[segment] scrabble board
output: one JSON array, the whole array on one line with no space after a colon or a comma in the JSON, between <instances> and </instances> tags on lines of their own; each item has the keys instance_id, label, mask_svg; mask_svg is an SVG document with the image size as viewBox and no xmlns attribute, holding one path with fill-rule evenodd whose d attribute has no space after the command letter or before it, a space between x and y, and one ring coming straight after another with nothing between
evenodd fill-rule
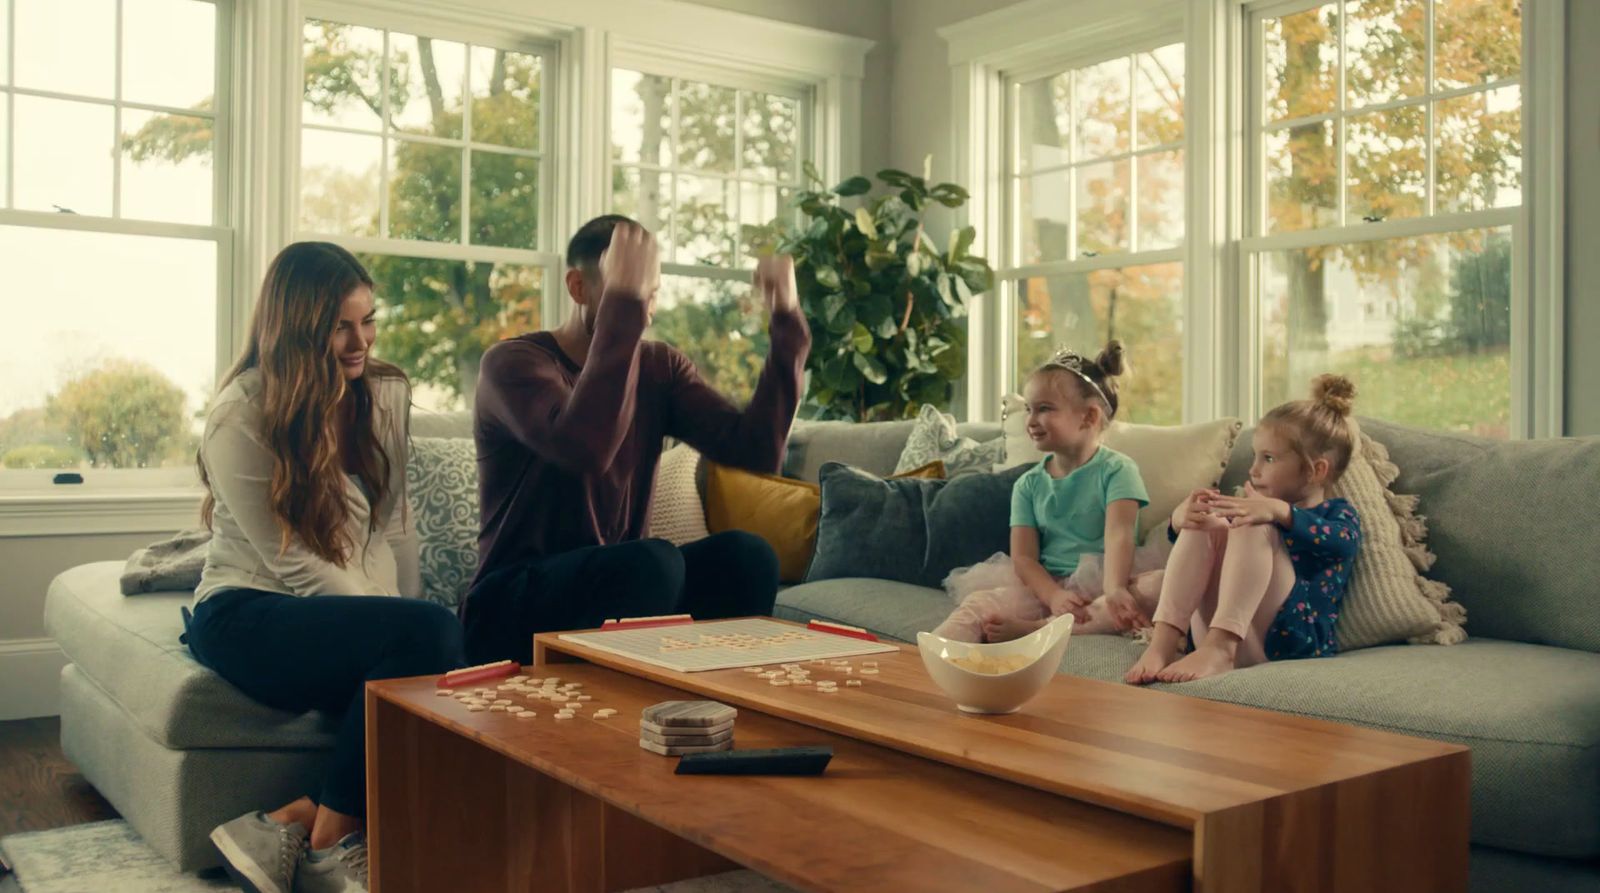
<instances>
[{"instance_id":1,"label":"scrabble board","mask_svg":"<svg viewBox=\"0 0 1600 893\"><path fill-rule=\"evenodd\" d=\"M760 617L735 620L709 621L671 626L561 634L560 639L679 672L692 672L896 652L897 646L811 630Z\"/></svg>"}]
</instances>

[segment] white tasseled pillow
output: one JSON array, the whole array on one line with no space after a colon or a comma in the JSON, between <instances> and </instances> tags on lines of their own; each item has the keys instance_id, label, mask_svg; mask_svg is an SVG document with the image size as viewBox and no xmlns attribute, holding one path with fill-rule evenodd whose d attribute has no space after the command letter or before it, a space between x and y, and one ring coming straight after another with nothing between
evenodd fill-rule
<instances>
[{"instance_id":1,"label":"white tasseled pillow","mask_svg":"<svg viewBox=\"0 0 1600 893\"><path fill-rule=\"evenodd\" d=\"M1398 468L1390 461L1386 447L1362 433L1359 448L1339 481L1329 489L1329 495L1348 499L1361 518L1362 540L1337 625L1340 651L1398 642L1454 644L1465 640L1465 607L1449 600L1450 589L1444 583L1421 576L1435 560L1425 544L1425 520L1415 512L1419 497L1392 493L1389 488L1398 476Z\"/></svg>"}]
</instances>

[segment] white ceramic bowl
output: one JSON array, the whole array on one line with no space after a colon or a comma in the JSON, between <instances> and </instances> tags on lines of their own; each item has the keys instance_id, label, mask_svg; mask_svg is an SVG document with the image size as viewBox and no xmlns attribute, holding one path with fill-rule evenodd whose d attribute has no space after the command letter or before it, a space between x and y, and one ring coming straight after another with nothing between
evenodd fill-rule
<instances>
[{"instance_id":1,"label":"white ceramic bowl","mask_svg":"<svg viewBox=\"0 0 1600 893\"><path fill-rule=\"evenodd\" d=\"M923 662L933 680L964 712L990 714L1014 713L1038 693L1056 673L1073 629L1073 615L1063 614L1030 635L1005 643L977 644L950 640L929 632L919 632L917 640ZM1031 659L1027 666L1002 674L986 674L967 669L950 662L949 658L976 656L990 658L1022 655Z\"/></svg>"}]
</instances>

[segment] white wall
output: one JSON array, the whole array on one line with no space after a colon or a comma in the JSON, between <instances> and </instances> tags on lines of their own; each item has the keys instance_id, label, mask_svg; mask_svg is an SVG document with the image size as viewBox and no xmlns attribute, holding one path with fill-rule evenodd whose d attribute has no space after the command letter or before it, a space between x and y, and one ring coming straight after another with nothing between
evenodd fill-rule
<instances>
[{"instance_id":1,"label":"white wall","mask_svg":"<svg viewBox=\"0 0 1600 893\"><path fill-rule=\"evenodd\" d=\"M0 567L3 571L3 581L0 585L0 720L56 714L58 676L65 659L47 636L43 624L44 596L52 579L61 571L83 563L106 560L125 560L132 551L162 536L159 532L115 535L27 537L0 537Z\"/></svg>"}]
</instances>

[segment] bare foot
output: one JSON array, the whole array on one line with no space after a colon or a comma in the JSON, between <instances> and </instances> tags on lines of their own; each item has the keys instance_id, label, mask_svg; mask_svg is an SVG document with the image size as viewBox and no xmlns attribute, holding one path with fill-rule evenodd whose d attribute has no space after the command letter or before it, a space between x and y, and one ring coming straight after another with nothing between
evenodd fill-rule
<instances>
[{"instance_id":1,"label":"bare foot","mask_svg":"<svg viewBox=\"0 0 1600 893\"><path fill-rule=\"evenodd\" d=\"M1184 634L1166 623L1157 623L1150 643L1141 657L1125 674L1124 681L1130 684L1141 685L1156 681L1164 671L1178 659L1186 638Z\"/></svg>"},{"instance_id":2,"label":"bare foot","mask_svg":"<svg viewBox=\"0 0 1600 893\"><path fill-rule=\"evenodd\" d=\"M1165 682L1186 682L1225 674L1235 668L1235 653L1229 649L1208 642L1197 647L1195 651L1172 664L1158 674L1159 680Z\"/></svg>"},{"instance_id":3,"label":"bare foot","mask_svg":"<svg viewBox=\"0 0 1600 893\"><path fill-rule=\"evenodd\" d=\"M985 616L983 625L985 642L994 643L1014 640L1035 632L1045 624L1046 620L1025 620L1003 617L997 614L990 614Z\"/></svg>"}]
</instances>

